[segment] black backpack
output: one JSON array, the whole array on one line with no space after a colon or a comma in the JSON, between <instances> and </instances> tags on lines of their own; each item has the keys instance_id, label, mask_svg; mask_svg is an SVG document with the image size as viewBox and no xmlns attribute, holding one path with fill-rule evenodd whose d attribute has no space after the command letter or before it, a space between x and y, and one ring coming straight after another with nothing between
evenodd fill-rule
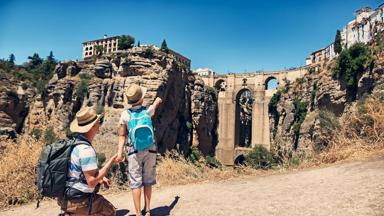
<instances>
[{"instance_id":1,"label":"black backpack","mask_svg":"<svg viewBox=\"0 0 384 216\"><path fill-rule=\"evenodd\" d=\"M53 198L60 197L64 197L64 193L66 188L67 177L69 166L71 153L73 149L76 145L83 144L90 145L89 142L72 139L68 140L63 140L55 142L51 144L46 145L43 149L40 155L37 166L37 180L36 184L38 188L39 193L43 198L44 196Z\"/></svg>"}]
</instances>

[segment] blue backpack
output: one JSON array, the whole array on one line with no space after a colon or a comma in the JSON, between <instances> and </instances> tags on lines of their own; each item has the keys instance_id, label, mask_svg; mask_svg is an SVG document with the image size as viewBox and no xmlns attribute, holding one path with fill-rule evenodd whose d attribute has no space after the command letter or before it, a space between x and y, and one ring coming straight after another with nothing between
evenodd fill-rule
<instances>
[{"instance_id":1,"label":"blue backpack","mask_svg":"<svg viewBox=\"0 0 384 216\"><path fill-rule=\"evenodd\" d=\"M128 109L128 113L130 114L130 117L128 125L129 136L131 143L133 146L135 150L139 150L140 151L149 148L155 142L154 137L154 131L152 121L150 116L149 116L145 107L143 107L139 109L134 111L135 110Z\"/></svg>"}]
</instances>

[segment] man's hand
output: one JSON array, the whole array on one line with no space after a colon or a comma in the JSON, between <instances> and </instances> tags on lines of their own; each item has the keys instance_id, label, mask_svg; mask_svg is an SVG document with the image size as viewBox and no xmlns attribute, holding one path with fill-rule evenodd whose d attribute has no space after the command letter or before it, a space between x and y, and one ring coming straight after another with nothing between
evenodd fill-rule
<instances>
[{"instance_id":1,"label":"man's hand","mask_svg":"<svg viewBox=\"0 0 384 216\"><path fill-rule=\"evenodd\" d=\"M125 159L123 155L119 154L121 155L118 155L115 159L115 163L119 163L124 161L124 159Z\"/></svg>"},{"instance_id":2,"label":"man's hand","mask_svg":"<svg viewBox=\"0 0 384 216\"><path fill-rule=\"evenodd\" d=\"M105 177L103 177L103 179L99 182L104 185L105 188L109 189L111 185L111 180Z\"/></svg>"}]
</instances>

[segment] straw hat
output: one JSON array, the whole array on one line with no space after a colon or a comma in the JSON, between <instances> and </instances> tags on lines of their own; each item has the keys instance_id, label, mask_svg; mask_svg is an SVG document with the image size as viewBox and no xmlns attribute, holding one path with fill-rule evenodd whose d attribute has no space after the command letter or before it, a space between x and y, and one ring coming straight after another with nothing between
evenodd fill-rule
<instances>
[{"instance_id":1,"label":"straw hat","mask_svg":"<svg viewBox=\"0 0 384 216\"><path fill-rule=\"evenodd\" d=\"M133 84L128 87L125 92L125 96L128 103L129 104L133 104L137 103L140 99L144 98L145 95L147 91L148 90L144 87L139 86L135 84Z\"/></svg>"},{"instance_id":2,"label":"straw hat","mask_svg":"<svg viewBox=\"0 0 384 216\"><path fill-rule=\"evenodd\" d=\"M70 125L70 130L73 132L81 133L85 133L89 131L95 124L95 123L99 121L103 114L97 115L95 111L91 108L89 107L85 107L76 113L76 117L75 118Z\"/></svg>"}]
</instances>

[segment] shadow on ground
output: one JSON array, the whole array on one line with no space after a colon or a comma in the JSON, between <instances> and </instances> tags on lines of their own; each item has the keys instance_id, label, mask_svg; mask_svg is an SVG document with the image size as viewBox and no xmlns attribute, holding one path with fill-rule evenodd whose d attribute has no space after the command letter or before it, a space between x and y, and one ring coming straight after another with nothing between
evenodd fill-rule
<instances>
[{"instance_id":1,"label":"shadow on ground","mask_svg":"<svg viewBox=\"0 0 384 216\"><path fill-rule=\"evenodd\" d=\"M169 206L163 206L155 208L150 211L151 215L152 216L169 216L172 210L175 206L180 198L179 196L176 196L173 201ZM131 216L135 216L135 214L131 214L133 215L128 215ZM118 215L120 214L115 214ZM121 216L123 215L122 213ZM128 213L127 211L126 213Z\"/></svg>"}]
</instances>

